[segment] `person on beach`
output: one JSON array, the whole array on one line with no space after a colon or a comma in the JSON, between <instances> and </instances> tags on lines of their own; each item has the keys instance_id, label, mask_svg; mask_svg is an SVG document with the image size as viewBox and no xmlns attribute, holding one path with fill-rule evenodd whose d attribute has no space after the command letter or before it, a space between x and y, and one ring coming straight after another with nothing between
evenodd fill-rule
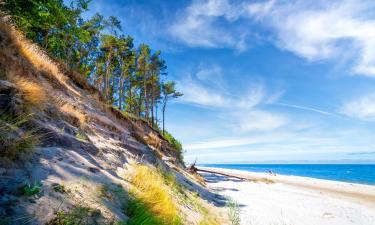
<instances>
[{"instance_id":1,"label":"person on beach","mask_svg":"<svg viewBox=\"0 0 375 225\"><path fill-rule=\"evenodd\" d=\"M269 170L269 174L272 176L276 176L276 172L275 174L272 170Z\"/></svg>"}]
</instances>

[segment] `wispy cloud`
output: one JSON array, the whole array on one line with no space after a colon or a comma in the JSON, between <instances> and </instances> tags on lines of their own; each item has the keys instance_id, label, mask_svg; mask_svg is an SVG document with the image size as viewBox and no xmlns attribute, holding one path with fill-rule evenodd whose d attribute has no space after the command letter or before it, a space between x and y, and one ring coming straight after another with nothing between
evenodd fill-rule
<instances>
[{"instance_id":1,"label":"wispy cloud","mask_svg":"<svg viewBox=\"0 0 375 225\"><path fill-rule=\"evenodd\" d=\"M370 93L370 94L360 97L357 99L350 101L343 105L339 112L341 112L346 115L352 117L367 121L375 121L375 93Z\"/></svg>"},{"instance_id":2,"label":"wispy cloud","mask_svg":"<svg viewBox=\"0 0 375 225\"><path fill-rule=\"evenodd\" d=\"M355 56L352 60L354 64L352 71L355 73L364 75L375 76L375 21L372 13L374 9L375 5L373 1L358 1L347 0L343 1L314 1L313 4L309 1L289 1L286 3L281 2L273 5L272 9L262 17L262 21L273 28L276 33L276 44L281 48L286 49L310 60L333 59L339 59L344 55L349 54ZM260 16L257 12L253 16Z\"/></svg>"},{"instance_id":3,"label":"wispy cloud","mask_svg":"<svg viewBox=\"0 0 375 225\"><path fill-rule=\"evenodd\" d=\"M278 113L269 112L264 110L254 109L252 110L241 110L234 112L230 114L230 120L233 120L229 122L228 121L229 127L240 132L255 131L271 131L281 127L288 123L288 118L285 116Z\"/></svg>"},{"instance_id":4,"label":"wispy cloud","mask_svg":"<svg viewBox=\"0 0 375 225\"><path fill-rule=\"evenodd\" d=\"M361 136L353 136L349 143L346 135L347 131L338 132L334 133L330 132L324 133L319 130L304 132L302 133L298 131L289 130L285 131L279 131L253 135L243 136L239 138L233 138L225 139L221 138L188 144L184 146L188 151L188 157L194 158L198 154L200 157L206 155L212 157L206 161L212 161L212 158L228 159L224 156L217 155L229 155L234 157L236 161L246 160L250 160L260 159L257 157L265 157L269 159L275 159L276 155L279 160L283 155L287 159L299 158L298 155L320 156L329 157L329 155L338 156L335 154L344 155L374 155L374 150L363 151L363 149L374 149L375 147L372 143L373 137L372 133L365 133Z\"/></svg>"},{"instance_id":5,"label":"wispy cloud","mask_svg":"<svg viewBox=\"0 0 375 225\"><path fill-rule=\"evenodd\" d=\"M202 69L197 72L195 76L188 74L185 77L185 78L178 83L178 89L182 91L184 94L180 99L181 102L210 107L232 109L250 109L264 101L276 100L275 95L268 98L265 92L263 84L259 83L253 84L249 84L249 89L243 92L245 94L238 95L234 94L229 90L223 90L222 87L218 88L214 87L211 87L199 81L208 76L213 76L211 74L213 69ZM215 67L214 71L218 77L221 72L221 67ZM194 78L198 76L198 79Z\"/></svg>"},{"instance_id":6,"label":"wispy cloud","mask_svg":"<svg viewBox=\"0 0 375 225\"><path fill-rule=\"evenodd\" d=\"M278 103L273 104L275 105L282 106L292 108L304 110L313 112L325 115L332 116L338 116L334 113L329 112L314 108L310 107L302 106L292 104Z\"/></svg>"},{"instance_id":7,"label":"wispy cloud","mask_svg":"<svg viewBox=\"0 0 375 225\"><path fill-rule=\"evenodd\" d=\"M207 85L204 81L209 77L216 76L221 77L222 68L218 66L201 68L197 72L195 76L189 75L184 76L185 78L180 82L178 87L184 94L179 101L186 104L191 104L203 107L207 107L219 110L218 115L220 117L224 127L227 127L238 132L259 131L268 131L276 129L286 124L288 120L286 116L259 108L268 105L278 100L278 98L284 93L281 91L269 94L262 82L256 82L246 85L247 90L239 91L240 90L223 89L226 85L220 85L220 87L212 86ZM232 88L237 86L232 86Z\"/></svg>"},{"instance_id":8,"label":"wispy cloud","mask_svg":"<svg viewBox=\"0 0 375 225\"><path fill-rule=\"evenodd\" d=\"M173 36L191 46L209 47L213 48L220 47L228 47L240 49L244 49L244 39L246 36L246 31L239 31L239 33L232 34L225 29L215 25L219 20L229 25L238 19L238 13L236 8L226 0L211 0L207 1L195 1L178 15L180 17L170 28L170 32Z\"/></svg>"},{"instance_id":9,"label":"wispy cloud","mask_svg":"<svg viewBox=\"0 0 375 225\"><path fill-rule=\"evenodd\" d=\"M279 141L286 137L285 136L284 134L278 135L276 135L272 134L274 135L253 136L239 138L214 140L201 142L185 145L185 148L189 150L197 150L223 148L241 146L246 145L257 144L266 143L270 143L273 141Z\"/></svg>"},{"instance_id":10,"label":"wispy cloud","mask_svg":"<svg viewBox=\"0 0 375 225\"><path fill-rule=\"evenodd\" d=\"M348 153L348 155L375 155L375 151L370 151L366 152L356 152Z\"/></svg>"},{"instance_id":11,"label":"wispy cloud","mask_svg":"<svg viewBox=\"0 0 375 225\"><path fill-rule=\"evenodd\" d=\"M181 16L170 28L170 33L179 40L191 46L218 48L231 48L244 50L254 40L253 35L248 35L252 24L256 23L271 31L267 33L268 39L281 49L285 49L311 61L333 59L340 61L344 55L351 57L352 67L351 71L356 74L371 76L375 76L375 20L373 14L375 7L375 1L355 1L351 0L335 1L314 1L306 0L276 1L272 0L259 2L249 2L245 1L233 3L226 0L209 0L207 1L195 1L182 12ZM259 31L257 35L266 36Z\"/></svg>"}]
</instances>

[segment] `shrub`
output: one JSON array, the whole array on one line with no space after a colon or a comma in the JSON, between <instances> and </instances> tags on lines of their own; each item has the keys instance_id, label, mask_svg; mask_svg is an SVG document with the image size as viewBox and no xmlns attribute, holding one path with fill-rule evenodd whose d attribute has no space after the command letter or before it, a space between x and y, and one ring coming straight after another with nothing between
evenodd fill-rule
<instances>
[{"instance_id":1,"label":"shrub","mask_svg":"<svg viewBox=\"0 0 375 225\"><path fill-rule=\"evenodd\" d=\"M176 151L177 155L179 161L183 163L183 151L182 144L177 139L172 136L169 132L165 131L163 137L168 141L172 148Z\"/></svg>"}]
</instances>

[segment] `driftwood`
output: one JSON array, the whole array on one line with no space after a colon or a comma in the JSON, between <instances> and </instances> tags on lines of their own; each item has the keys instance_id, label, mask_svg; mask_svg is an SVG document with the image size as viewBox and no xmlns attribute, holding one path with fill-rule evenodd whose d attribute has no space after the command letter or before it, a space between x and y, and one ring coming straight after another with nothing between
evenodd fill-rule
<instances>
[{"instance_id":1,"label":"driftwood","mask_svg":"<svg viewBox=\"0 0 375 225\"><path fill-rule=\"evenodd\" d=\"M197 159L195 159L195 160L191 165L187 167L187 171L191 173L196 174L198 170L195 165L196 165Z\"/></svg>"},{"instance_id":2,"label":"driftwood","mask_svg":"<svg viewBox=\"0 0 375 225\"><path fill-rule=\"evenodd\" d=\"M210 173L217 174L229 177L236 178L241 180L252 181L252 180L242 177L237 176L224 173L210 170L200 169L199 169L195 167L195 168L197 171L198 172L205 172Z\"/></svg>"}]
</instances>

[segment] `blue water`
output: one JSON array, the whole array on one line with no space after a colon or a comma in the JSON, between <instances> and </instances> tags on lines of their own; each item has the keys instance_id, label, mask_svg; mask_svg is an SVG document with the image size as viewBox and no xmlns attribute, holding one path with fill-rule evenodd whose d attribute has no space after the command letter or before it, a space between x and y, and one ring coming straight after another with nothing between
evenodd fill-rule
<instances>
[{"instance_id":1,"label":"blue water","mask_svg":"<svg viewBox=\"0 0 375 225\"><path fill-rule=\"evenodd\" d=\"M355 183L368 184L375 185L375 164L370 165L356 164L206 164L200 166L215 167L220 168L242 170L256 172L267 172L271 171L277 174L288 175L300 176L307 177L330 180L341 181Z\"/></svg>"}]
</instances>

